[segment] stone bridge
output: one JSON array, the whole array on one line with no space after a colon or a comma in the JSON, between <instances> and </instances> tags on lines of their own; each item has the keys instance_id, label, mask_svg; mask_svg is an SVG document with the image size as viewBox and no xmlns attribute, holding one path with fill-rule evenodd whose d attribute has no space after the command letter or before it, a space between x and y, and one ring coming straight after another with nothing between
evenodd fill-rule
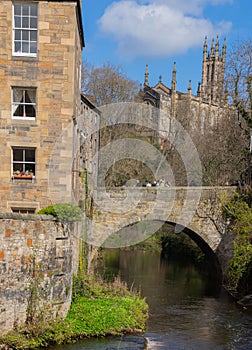
<instances>
[{"instance_id":1,"label":"stone bridge","mask_svg":"<svg viewBox=\"0 0 252 350\"><path fill-rule=\"evenodd\" d=\"M92 194L93 202L93 208L92 215L86 218L88 223L88 234L85 238L88 242L94 246L102 246L110 248L123 247L133 245L145 240L160 229L164 222L173 225L177 233L182 231L189 235L197 244L213 261L224 272L232 254L232 245L230 240L230 236L226 234L227 224L222 218L221 211L221 204L223 199L232 196L235 190L235 187L151 187L131 188L125 187L123 188L115 188L108 190L101 188L94 190Z\"/></svg>"}]
</instances>

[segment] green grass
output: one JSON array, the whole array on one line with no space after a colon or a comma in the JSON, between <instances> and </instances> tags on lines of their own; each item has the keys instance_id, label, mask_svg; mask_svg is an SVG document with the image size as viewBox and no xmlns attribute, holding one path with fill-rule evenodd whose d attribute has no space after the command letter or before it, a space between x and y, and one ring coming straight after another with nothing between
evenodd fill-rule
<instances>
[{"instance_id":1,"label":"green grass","mask_svg":"<svg viewBox=\"0 0 252 350\"><path fill-rule=\"evenodd\" d=\"M102 285L93 279L82 277L76 277L74 285L73 301L69 312L65 320L57 320L53 322L37 321L32 324L27 325L0 338L0 344L6 344L12 349L34 349L40 347L47 347L51 345L75 342L80 339L94 336L99 337L107 335L115 335L145 330L146 322L148 315L148 305L140 296L128 290L124 284L117 280L113 283Z\"/></svg>"},{"instance_id":2,"label":"green grass","mask_svg":"<svg viewBox=\"0 0 252 350\"><path fill-rule=\"evenodd\" d=\"M73 304L67 318L66 318L65 322L69 324L74 333L77 337L90 336L103 336L109 334L118 334L128 331L126 332L140 331L145 329L147 310L146 303L137 296L124 296L120 297L89 298L83 297L79 298L77 302Z\"/></svg>"}]
</instances>

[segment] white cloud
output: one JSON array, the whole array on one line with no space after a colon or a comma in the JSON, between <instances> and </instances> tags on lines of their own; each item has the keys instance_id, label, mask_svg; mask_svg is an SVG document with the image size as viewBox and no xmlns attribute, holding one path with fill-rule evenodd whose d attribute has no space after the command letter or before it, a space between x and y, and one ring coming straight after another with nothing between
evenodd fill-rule
<instances>
[{"instance_id":1,"label":"white cloud","mask_svg":"<svg viewBox=\"0 0 252 350\"><path fill-rule=\"evenodd\" d=\"M175 8L183 12L184 14L199 15L201 14L203 10L206 5L211 5L216 6L214 5L230 4L234 1L232 0L149 0L147 1L143 0L139 0L139 4L152 5L150 4L157 5L165 5L172 8Z\"/></svg>"},{"instance_id":2,"label":"white cloud","mask_svg":"<svg viewBox=\"0 0 252 350\"><path fill-rule=\"evenodd\" d=\"M205 5L210 2L213 4L228 2L231 0L155 0L143 1L123 0L111 4L105 11L99 22L100 29L104 34L109 35L117 42L119 55L128 59L132 59L136 57L164 57L185 52L190 48L201 45L203 39L206 35L211 38L217 35L221 36L225 34L230 30L231 22L224 22L214 23L202 16L202 11Z\"/></svg>"}]
</instances>

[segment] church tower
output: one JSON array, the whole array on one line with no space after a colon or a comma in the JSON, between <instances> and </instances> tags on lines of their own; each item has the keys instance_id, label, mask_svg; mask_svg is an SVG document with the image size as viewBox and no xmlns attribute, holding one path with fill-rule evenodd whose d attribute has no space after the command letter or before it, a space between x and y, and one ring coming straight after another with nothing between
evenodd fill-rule
<instances>
[{"instance_id":1,"label":"church tower","mask_svg":"<svg viewBox=\"0 0 252 350\"><path fill-rule=\"evenodd\" d=\"M207 38L205 38L203 49L202 75L201 90L201 95L202 99L211 103L217 103L224 99L224 77L226 54L226 41L224 41L221 54L219 51L219 40L217 35L216 42L212 41L210 52L208 52L207 42Z\"/></svg>"}]
</instances>

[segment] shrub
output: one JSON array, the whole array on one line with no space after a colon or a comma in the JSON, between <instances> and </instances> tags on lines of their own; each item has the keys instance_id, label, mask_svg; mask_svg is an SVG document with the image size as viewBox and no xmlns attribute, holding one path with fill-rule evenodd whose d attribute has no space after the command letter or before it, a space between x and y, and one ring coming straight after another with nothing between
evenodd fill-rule
<instances>
[{"instance_id":1,"label":"shrub","mask_svg":"<svg viewBox=\"0 0 252 350\"><path fill-rule=\"evenodd\" d=\"M72 222L77 221L81 221L82 217L82 211L78 206L68 203L56 203L58 204L51 205L44 208L43 208L37 212L37 214L41 214L52 215L53 216L60 221Z\"/></svg>"},{"instance_id":2,"label":"shrub","mask_svg":"<svg viewBox=\"0 0 252 350\"><path fill-rule=\"evenodd\" d=\"M223 217L230 220L229 227L229 232L235 236L233 244L234 252L232 259L230 261L226 284L230 292L235 295L240 294L241 296L245 293L251 293L252 288L251 285L251 281L248 279L250 275L250 268L252 264L252 212L251 203L252 193L250 189L245 193L238 193L230 200L223 204Z\"/></svg>"}]
</instances>

